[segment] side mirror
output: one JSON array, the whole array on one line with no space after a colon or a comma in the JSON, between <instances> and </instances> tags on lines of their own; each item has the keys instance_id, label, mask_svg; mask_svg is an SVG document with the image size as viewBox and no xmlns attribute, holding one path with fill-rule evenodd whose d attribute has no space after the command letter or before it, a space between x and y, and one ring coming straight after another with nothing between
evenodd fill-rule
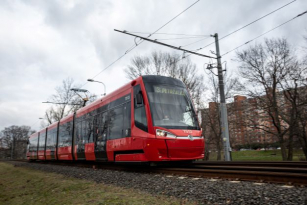
<instances>
[{"instance_id":1,"label":"side mirror","mask_svg":"<svg viewBox=\"0 0 307 205\"><path fill-rule=\"evenodd\" d=\"M136 99L136 104L139 105L143 104L143 99L142 94L140 91L138 94L137 92Z\"/></svg>"}]
</instances>

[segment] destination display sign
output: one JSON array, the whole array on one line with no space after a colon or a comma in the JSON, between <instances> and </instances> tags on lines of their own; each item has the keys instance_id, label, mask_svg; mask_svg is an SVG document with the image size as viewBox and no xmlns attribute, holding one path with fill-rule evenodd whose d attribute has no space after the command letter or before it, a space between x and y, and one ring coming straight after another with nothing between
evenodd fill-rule
<instances>
[{"instance_id":1,"label":"destination display sign","mask_svg":"<svg viewBox=\"0 0 307 205\"><path fill-rule=\"evenodd\" d=\"M183 89L179 89L167 87L159 86L153 86L155 94L156 93L169 94L176 95L180 95L184 96L185 94L184 90Z\"/></svg>"}]
</instances>

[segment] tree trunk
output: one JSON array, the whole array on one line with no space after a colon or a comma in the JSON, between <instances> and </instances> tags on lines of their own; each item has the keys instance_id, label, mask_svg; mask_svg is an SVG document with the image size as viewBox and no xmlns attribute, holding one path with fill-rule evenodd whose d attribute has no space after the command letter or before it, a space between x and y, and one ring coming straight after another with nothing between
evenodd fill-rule
<instances>
[{"instance_id":1,"label":"tree trunk","mask_svg":"<svg viewBox=\"0 0 307 205\"><path fill-rule=\"evenodd\" d=\"M207 142L205 146L205 151L204 156L205 154L204 159L205 161L209 161L210 156L210 152L209 147Z\"/></svg>"},{"instance_id":2,"label":"tree trunk","mask_svg":"<svg viewBox=\"0 0 307 205\"><path fill-rule=\"evenodd\" d=\"M287 160L286 145L286 144L283 139L283 138L283 137L279 139L281 140L279 140L281 148L282 160L285 161Z\"/></svg>"},{"instance_id":3,"label":"tree trunk","mask_svg":"<svg viewBox=\"0 0 307 205\"><path fill-rule=\"evenodd\" d=\"M221 151L222 150L218 149L217 156L217 161L221 161Z\"/></svg>"},{"instance_id":4,"label":"tree trunk","mask_svg":"<svg viewBox=\"0 0 307 205\"><path fill-rule=\"evenodd\" d=\"M293 142L294 128L295 127L291 126L289 132L288 148L288 154L287 161L292 161L293 159Z\"/></svg>"},{"instance_id":5,"label":"tree trunk","mask_svg":"<svg viewBox=\"0 0 307 205\"><path fill-rule=\"evenodd\" d=\"M293 159L293 134L290 134L289 138L288 149L288 155L287 159L288 161L292 161Z\"/></svg>"}]
</instances>

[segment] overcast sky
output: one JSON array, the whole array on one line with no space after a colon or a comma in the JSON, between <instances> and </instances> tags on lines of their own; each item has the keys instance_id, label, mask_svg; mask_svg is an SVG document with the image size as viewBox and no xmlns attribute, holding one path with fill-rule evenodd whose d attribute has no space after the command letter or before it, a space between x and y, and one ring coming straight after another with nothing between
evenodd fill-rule
<instances>
[{"instance_id":1,"label":"overcast sky","mask_svg":"<svg viewBox=\"0 0 307 205\"><path fill-rule=\"evenodd\" d=\"M2 0L0 6L0 130L11 125L28 125L37 130L40 128L39 117L44 117L44 112L50 106L41 102L48 100L51 95L55 93L54 87L61 85L62 81L68 77L73 78L75 83L83 85L83 88L98 95L102 94L102 84L92 83L85 84L87 79L97 75L103 69L127 51L134 43L134 38L114 31L116 29L137 32L153 32L197 0L122 0L60 1ZM208 35L216 33L223 36L282 6L293 0L201 0L196 4L158 32L165 33L202 35ZM307 0L298 0L293 3L256 23L220 41L220 49L222 54L234 48L307 10ZM130 62L131 58L136 55L145 55L154 50L174 52L174 50L145 42L126 55L118 62L97 76L95 80L105 82L108 93L129 82L123 71ZM299 56L302 51L302 47L304 43L303 36L307 34L307 14L269 33L264 37L286 37ZM223 57L223 61L227 61L228 70L235 70L236 66L232 60L235 55L235 51ZM200 57L191 57L192 61L198 65L199 72L203 72L203 66L210 60ZM164 41L163 42L179 46L194 42L198 39L178 40ZM193 50L212 42L212 37L185 48ZM215 50L214 45L201 51L206 55L210 55L210 50ZM170 36L157 34L152 38L170 38ZM264 36L251 44L263 42Z\"/></svg>"}]
</instances>

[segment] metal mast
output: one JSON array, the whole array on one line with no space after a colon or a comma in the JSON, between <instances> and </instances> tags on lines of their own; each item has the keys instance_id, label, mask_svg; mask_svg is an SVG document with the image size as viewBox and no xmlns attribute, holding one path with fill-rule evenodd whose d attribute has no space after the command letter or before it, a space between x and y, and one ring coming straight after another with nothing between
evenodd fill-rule
<instances>
[{"instance_id":1,"label":"metal mast","mask_svg":"<svg viewBox=\"0 0 307 205\"><path fill-rule=\"evenodd\" d=\"M230 145L229 138L229 132L227 114L227 110L225 96L223 72L220 53L219 46L218 35L216 32L214 36L215 40L216 50L217 60L218 78L219 82L220 100L220 116L221 124L222 138L224 149L224 153L225 161L231 161Z\"/></svg>"}]
</instances>

